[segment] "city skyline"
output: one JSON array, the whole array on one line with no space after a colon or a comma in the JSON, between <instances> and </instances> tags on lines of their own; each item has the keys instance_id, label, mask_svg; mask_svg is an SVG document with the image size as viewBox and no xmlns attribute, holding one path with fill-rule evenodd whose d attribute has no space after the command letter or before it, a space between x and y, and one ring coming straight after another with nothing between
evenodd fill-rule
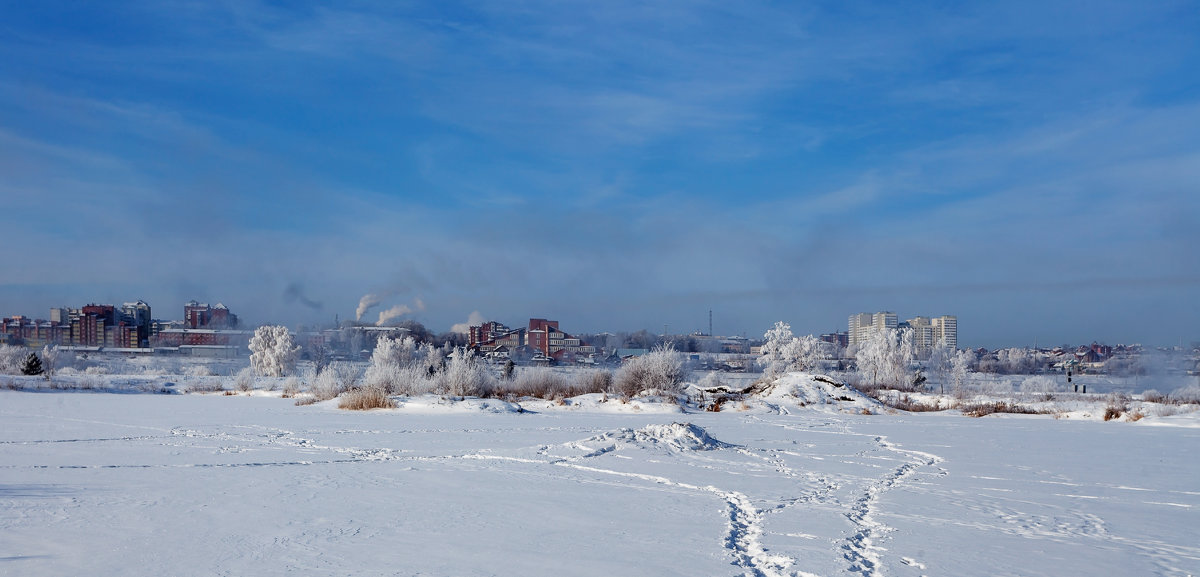
<instances>
[{"instance_id":1,"label":"city skyline","mask_svg":"<svg viewBox=\"0 0 1200 577\"><path fill-rule=\"evenodd\" d=\"M473 317L512 322L531 316L560 319L576 330L706 331L711 309L717 334L758 336L780 319L806 334L845 330L847 315L863 311L957 315L961 346L1001 347L1093 342L1169 345L1200 340L1200 193L1200 86L1193 77L1200 17L1189 4L1080 3L779 5L524 4L520 5L324 3L205 5L123 2L93 6L48 2L0 7L0 208L7 217L0 313L37 316L64 304L226 302L250 323L312 324L355 318L370 295L369 320L386 311L442 332Z\"/></svg>"}]
</instances>

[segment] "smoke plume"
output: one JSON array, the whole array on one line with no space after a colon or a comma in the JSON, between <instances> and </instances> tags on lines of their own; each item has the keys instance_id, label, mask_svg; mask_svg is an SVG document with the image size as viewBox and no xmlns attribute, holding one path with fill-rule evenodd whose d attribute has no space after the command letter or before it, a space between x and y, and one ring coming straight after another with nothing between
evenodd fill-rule
<instances>
[{"instance_id":1,"label":"smoke plume","mask_svg":"<svg viewBox=\"0 0 1200 577\"><path fill-rule=\"evenodd\" d=\"M421 299L417 298L414 301L414 308L404 304L395 306L389 309L380 312L375 326L383 326L390 321L397 318L411 313L415 311L425 311L425 305Z\"/></svg>"},{"instance_id":2,"label":"smoke plume","mask_svg":"<svg viewBox=\"0 0 1200 577\"><path fill-rule=\"evenodd\" d=\"M469 333L469 327L481 325L487 320L479 311L473 311L469 316L467 322L455 324L450 328L451 332L463 334Z\"/></svg>"},{"instance_id":3,"label":"smoke plume","mask_svg":"<svg viewBox=\"0 0 1200 577\"><path fill-rule=\"evenodd\" d=\"M294 282L286 287L283 296L285 302L289 304L297 301L304 306L314 310L320 310L324 306L321 302L312 300L305 295L303 287L300 283Z\"/></svg>"},{"instance_id":4,"label":"smoke plume","mask_svg":"<svg viewBox=\"0 0 1200 577\"><path fill-rule=\"evenodd\" d=\"M361 321L363 316L372 308L380 304L383 300L381 296L373 293L362 296L356 310L356 320Z\"/></svg>"}]
</instances>

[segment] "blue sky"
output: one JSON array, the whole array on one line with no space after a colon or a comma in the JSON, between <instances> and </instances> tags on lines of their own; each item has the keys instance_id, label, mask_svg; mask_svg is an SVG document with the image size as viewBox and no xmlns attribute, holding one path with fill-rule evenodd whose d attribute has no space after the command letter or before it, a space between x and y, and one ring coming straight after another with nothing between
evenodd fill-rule
<instances>
[{"instance_id":1,"label":"blue sky","mask_svg":"<svg viewBox=\"0 0 1200 577\"><path fill-rule=\"evenodd\" d=\"M145 299L164 318L179 317L185 300L221 301L251 322L312 323L352 317L363 294L381 297L364 320L396 305L437 331L466 320L472 312L515 325L532 316L557 318L568 331L705 330L711 308L717 333L759 335L778 319L802 333L844 330L849 313L892 309L901 316L957 314L962 345L989 347L1102 341L1174 344L1200 339L1200 6L1192 2L821 3L599 2L155 2L68 3L9 3L0 8L0 206L6 218L0 314L42 316L52 306Z\"/></svg>"}]
</instances>

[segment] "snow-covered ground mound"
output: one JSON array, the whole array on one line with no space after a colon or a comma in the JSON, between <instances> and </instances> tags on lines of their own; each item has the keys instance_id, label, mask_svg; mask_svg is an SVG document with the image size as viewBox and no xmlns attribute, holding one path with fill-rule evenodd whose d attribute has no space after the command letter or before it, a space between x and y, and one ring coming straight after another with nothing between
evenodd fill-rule
<instances>
[{"instance_id":1,"label":"snow-covered ground mound","mask_svg":"<svg viewBox=\"0 0 1200 577\"><path fill-rule=\"evenodd\" d=\"M834 412L878 412L883 407L880 403L841 381L824 375L801 372L793 372L780 377L753 397L778 405L813 408Z\"/></svg>"},{"instance_id":2,"label":"snow-covered ground mound","mask_svg":"<svg viewBox=\"0 0 1200 577\"><path fill-rule=\"evenodd\" d=\"M646 447L664 448L670 451L706 451L733 446L711 437L705 429L692 423L682 423L677 422L668 424L653 424L637 429L626 428L592 439L596 441L611 439Z\"/></svg>"}]
</instances>

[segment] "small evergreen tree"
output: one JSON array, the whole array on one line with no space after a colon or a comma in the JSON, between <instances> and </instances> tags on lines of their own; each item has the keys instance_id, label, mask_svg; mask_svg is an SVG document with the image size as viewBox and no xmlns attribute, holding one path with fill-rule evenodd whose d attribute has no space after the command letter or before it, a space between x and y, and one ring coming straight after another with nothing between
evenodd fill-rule
<instances>
[{"instance_id":1,"label":"small evergreen tree","mask_svg":"<svg viewBox=\"0 0 1200 577\"><path fill-rule=\"evenodd\" d=\"M41 359L37 355L36 353L31 352L26 358L22 368L22 372L24 375L31 376L39 375L44 372Z\"/></svg>"}]
</instances>

